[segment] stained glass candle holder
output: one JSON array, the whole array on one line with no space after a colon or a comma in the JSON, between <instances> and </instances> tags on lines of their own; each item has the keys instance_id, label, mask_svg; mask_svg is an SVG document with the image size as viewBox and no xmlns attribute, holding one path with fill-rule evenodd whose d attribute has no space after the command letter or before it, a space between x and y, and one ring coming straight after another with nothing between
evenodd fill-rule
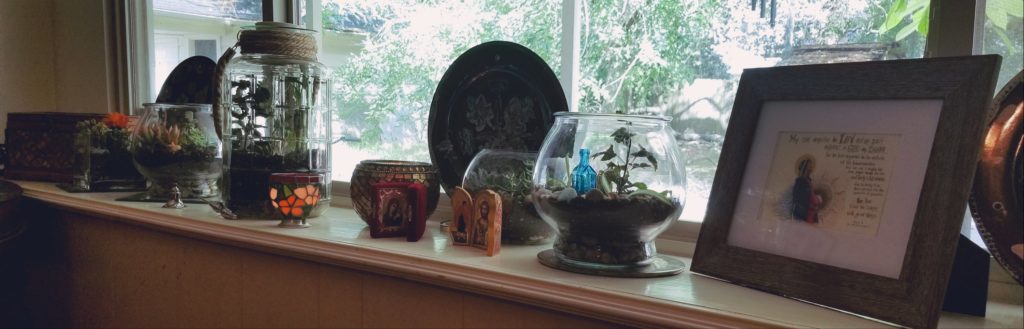
<instances>
[{"instance_id":1,"label":"stained glass candle holder","mask_svg":"<svg viewBox=\"0 0 1024 329\"><path fill-rule=\"evenodd\" d=\"M307 223L307 219L320 200L323 185L321 175L316 173L272 173L269 178L269 196L270 202L283 219L278 226L288 228L305 228L311 226Z\"/></svg>"}]
</instances>

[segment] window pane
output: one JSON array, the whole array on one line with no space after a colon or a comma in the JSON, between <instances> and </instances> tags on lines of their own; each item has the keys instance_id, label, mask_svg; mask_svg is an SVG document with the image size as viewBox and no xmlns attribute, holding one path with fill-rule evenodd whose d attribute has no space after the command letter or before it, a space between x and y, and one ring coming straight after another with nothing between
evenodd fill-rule
<instances>
[{"instance_id":1,"label":"window pane","mask_svg":"<svg viewBox=\"0 0 1024 329\"><path fill-rule=\"evenodd\" d=\"M363 159L378 158L430 161L426 134L430 104L438 82L448 67L462 52L480 43L495 40L513 41L530 48L548 63L557 74L560 62L561 0L479 0L473 1L451 0L429 1L323 0L322 4L323 42L320 60L335 70L334 106L339 110L340 132L346 141L335 145L333 164L336 179L347 181L356 164Z\"/></svg>"},{"instance_id":2,"label":"window pane","mask_svg":"<svg viewBox=\"0 0 1024 329\"><path fill-rule=\"evenodd\" d=\"M909 0L910 5L898 7L890 0L819 1L815 0L776 1L766 0L688 1L669 0L639 1L597 0L587 2L582 14L580 95L577 101L582 112L594 112L667 115L671 117L677 140L687 159L688 182L687 201L682 219L700 221L704 214L740 74L744 68L784 65L921 57L924 41L921 19L927 17L927 9L916 5L927 1ZM887 14L893 18L886 24Z\"/></svg>"},{"instance_id":3,"label":"window pane","mask_svg":"<svg viewBox=\"0 0 1024 329\"><path fill-rule=\"evenodd\" d=\"M1024 67L1024 18L1024 1L1018 0L986 0L985 17L982 45L982 54L998 54L1003 56L1002 63L996 88L996 93L1003 86Z\"/></svg>"},{"instance_id":4,"label":"window pane","mask_svg":"<svg viewBox=\"0 0 1024 329\"><path fill-rule=\"evenodd\" d=\"M216 62L223 50L237 42L237 33L242 26L248 26L262 19L262 0L153 0L154 21L154 64L152 93L156 95L167 76L177 64L191 56L206 56Z\"/></svg>"}]
</instances>

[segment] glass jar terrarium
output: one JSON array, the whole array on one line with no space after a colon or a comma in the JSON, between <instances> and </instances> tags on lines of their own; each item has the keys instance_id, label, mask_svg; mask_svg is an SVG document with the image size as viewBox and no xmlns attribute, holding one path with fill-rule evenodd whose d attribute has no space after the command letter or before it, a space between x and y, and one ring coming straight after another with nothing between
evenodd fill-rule
<instances>
[{"instance_id":1,"label":"glass jar terrarium","mask_svg":"<svg viewBox=\"0 0 1024 329\"><path fill-rule=\"evenodd\" d=\"M316 217L330 205L331 173L330 76L325 66L316 61L316 48L312 30L302 29L290 24L262 22L244 30L239 35L240 56L231 59L222 78L222 91L219 104L226 114L229 128L222 133L225 144L225 170L222 182L222 199L238 216L246 218L274 218L276 213L266 196L270 174L284 172L301 172L319 174L324 192L309 217Z\"/></svg>"},{"instance_id":2,"label":"glass jar terrarium","mask_svg":"<svg viewBox=\"0 0 1024 329\"><path fill-rule=\"evenodd\" d=\"M556 113L555 124L545 139L534 171L532 199L541 217L558 230L553 251L559 263L568 267L604 270L627 270L652 264L657 253L653 239L680 216L685 198L684 162L668 127L669 120L663 117L572 113Z\"/></svg>"},{"instance_id":3,"label":"glass jar terrarium","mask_svg":"<svg viewBox=\"0 0 1024 329\"><path fill-rule=\"evenodd\" d=\"M132 156L129 152L129 144L131 133L127 128L128 117L118 113L110 113L103 121L91 120L80 121L76 125L76 132L74 142L73 173L70 182L56 185L66 191L77 192L129 191L146 189L146 179L138 171L132 161Z\"/></svg>"},{"instance_id":4,"label":"glass jar terrarium","mask_svg":"<svg viewBox=\"0 0 1024 329\"><path fill-rule=\"evenodd\" d=\"M484 149L473 158L464 176L462 187L472 195L484 189L489 189L499 194L502 200L502 225L501 232L503 244L525 244L530 245L548 243L555 233L552 227L541 219L532 203L530 195L533 188L532 177L537 158L537 153L517 152L513 151Z\"/></svg>"},{"instance_id":5,"label":"glass jar terrarium","mask_svg":"<svg viewBox=\"0 0 1024 329\"><path fill-rule=\"evenodd\" d=\"M178 185L182 198L191 199L215 197L219 194L217 182L222 173L222 143L216 136L210 104L171 104L151 103L144 105L145 112L132 132L129 142L129 152L138 171L150 181L150 188L144 195L143 200L166 201L173 186Z\"/></svg>"}]
</instances>

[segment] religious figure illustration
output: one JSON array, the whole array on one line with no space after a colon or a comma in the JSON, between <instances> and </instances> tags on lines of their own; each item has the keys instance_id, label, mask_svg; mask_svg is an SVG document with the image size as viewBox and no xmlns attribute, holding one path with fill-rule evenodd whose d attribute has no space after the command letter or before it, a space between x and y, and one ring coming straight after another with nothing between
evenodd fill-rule
<instances>
[{"instance_id":1,"label":"religious figure illustration","mask_svg":"<svg viewBox=\"0 0 1024 329\"><path fill-rule=\"evenodd\" d=\"M478 214L475 220L473 230L471 236L473 246L486 249L486 239L488 228L488 217L490 214L490 210L487 202L481 202L478 210Z\"/></svg>"},{"instance_id":2,"label":"religious figure illustration","mask_svg":"<svg viewBox=\"0 0 1024 329\"><path fill-rule=\"evenodd\" d=\"M841 132L827 133L781 131L777 138L769 169L764 173L765 181L760 202L761 207L758 219L773 220L761 224L778 227L799 224L826 231L841 231L870 236L876 235L885 215L886 195L890 187L890 178L895 163L894 156L901 137L897 134L858 134Z\"/></svg>"},{"instance_id":3,"label":"religious figure illustration","mask_svg":"<svg viewBox=\"0 0 1024 329\"><path fill-rule=\"evenodd\" d=\"M809 223L816 223L821 222L818 213L822 205L823 200L821 195L815 191L814 185L811 176L815 164L812 156L806 155L798 159L797 166L798 177L795 180L792 190L792 197L791 214L793 219L803 221Z\"/></svg>"},{"instance_id":4,"label":"religious figure illustration","mask_svg":"<svg viewBox=\"0 0 1024 329\"><path fill-rule=\"evenodd\" d=\"M388 227L401 226L403 221L404 216L403 216L399 202L399 199L393 198L388 201L386 213L382 216L382 223L384 227Z\"/></svg>"},{"instance_id":5,"label":"religious figure illustration","mask_svg":"<svg viewBox=\"0 0 1024 329\"><path fill-rule=\"evenodd\" d=\"M474 199L475 209L474 220L470 226L471 233L470 237L471 241L470 245L487 251L488 256L496 255L500 251L501 239L501 226L502 208L500 195L494 191L485 189L477 193Z\"/></svg>"},{"instance_id":6,"label":"religious figure illustration","mask_svg":"<svg viewBox=\"0 0 1024 329\"><path fill-rule=\"evenodd\" d=\"M474 219L474 205L473 200L468 192L460 187L456 187L451 199L453 212L453 218L449 228L450 237L454 245L468 245L470 231L468 227L470 226L470 221Z\"/></svg>"},{"instance_id":7,"label":"religious figure illustration","mask_svg":"<svg viewBox=\"0 0 1024 329\"><path fill-rule=\"evenodd\" d=\"M405 236L407 241L414 242L419 240L426 230L426 189L422 184L405 182L383 182L372 184L374 196L372 203L373 211L373 218L367 222L371 237L376 238Z\"/></svg>"}]
</instances>

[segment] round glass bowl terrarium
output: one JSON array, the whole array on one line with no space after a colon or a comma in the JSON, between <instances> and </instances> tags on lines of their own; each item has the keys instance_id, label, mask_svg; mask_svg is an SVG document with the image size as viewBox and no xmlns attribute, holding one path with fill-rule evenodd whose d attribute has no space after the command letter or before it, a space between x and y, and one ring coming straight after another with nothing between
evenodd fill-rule
<instances>
[{"instance_id":1,"label":"round glass bowl terrarium","mask_svg":"<svg viewBox=\"0 0 1024 329\"><path fill-rule=\"evenodd\" d=\"M177 183L183 198L204 198L216 196L219 192L217 182L222 173L222 145L215 132L214 122L209 104L167 104L152 103L144 105L145 111L137 125L133 130L129 142L129 152L138 171L150 181L150 187L146 194L148 198L162 201L169 197L171 188Z\"/></svg>"},{"instance_id":2,"label":"round glass bowl terrarium","mask_svg":"<svg viewBox=\"0 0 1024 329\"><path fill-rule=\"evenodd\" d=\"M219 102L229 127L222 132L225 145L225 170L222 185L224 203L242 218L276 218L276 211L266 197L270 174L285 172L301 172L320 175L322 183L321 199L308 217L316 217L329 206L331 185L331 108L330 103L331 78L325 66L316 61L316 46L312 31L289 24L270 22L260 22L241 31L239 37L240 55L230 60L222 78L223 91Z\"/></svg>"},{"instance_id":3,"label":"round glass bowl terrarium","mask_svg":"<svg viewBox=\"0 0 1024 329\"><path fill-rule=\"evenodd\" d=\"M680 216L685 198L684 162L668 127L669 119L661 117L599 114L558 113L541 149L534 172L532 198L540 216L558 230L553 250L559 262L567 267L603 270L627 270L652 264L657 253L653 239Z\"/></svg>"},{"instance_id":4,"label":"round glass bowl terrarium","mask_svg":"<svg viewBox=\"0 0 1024 329\"><path fill-rule=\"evenodd\" d=\"M473 195L484 189L489 189L499 194L502 200L502 243L535 245L549 242L555 233L552 227L542 220L533 205L530 195L533 188L532 177L538 154L512 151L484 149L475 156L469 165L461 186Z\"/></svg>"}]
</instances>

